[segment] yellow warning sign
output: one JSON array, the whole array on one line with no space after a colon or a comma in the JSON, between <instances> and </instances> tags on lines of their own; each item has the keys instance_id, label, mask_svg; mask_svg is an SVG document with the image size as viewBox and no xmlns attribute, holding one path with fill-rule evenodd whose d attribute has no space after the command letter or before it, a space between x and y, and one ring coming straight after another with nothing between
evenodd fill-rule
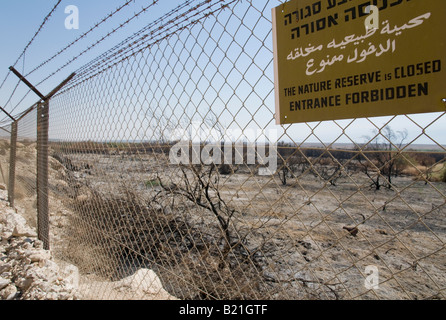
<instances>
[{"instance_id":1,"label":"yellow warning sign","mask_svg":"<svg viewBox=\"0 0 446 320\"><path fill-rule=\"evenodd\" d=\"M444 34L444 21L446 17L446 1L438 0L292 0L273 9L273 31L276 105L276 122L280 124L405 114L445 111L443 100L446 96L446 38Z\"/></svg>"}]
</instances>

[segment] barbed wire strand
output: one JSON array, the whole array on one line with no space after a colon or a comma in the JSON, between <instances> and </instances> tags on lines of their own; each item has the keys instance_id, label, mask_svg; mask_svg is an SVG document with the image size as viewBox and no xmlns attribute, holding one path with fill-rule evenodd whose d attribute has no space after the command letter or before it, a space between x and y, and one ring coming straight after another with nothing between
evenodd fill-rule
<instances>
[{"instance_id":1,"label":"barbed wire strand","mask_svg":"<svg viewBox=\"0 0 446 320\"><path fill-rule=\"evenodd\" d=\"M55 71L36 84L40 85L62 70L75 61L80 57L92 49L120 29L124 27L134 19L138 17L145 12L151 7L157 4L158 0L152 2L152 3L145 7L128 20L122 23L116 28L87 48L79 54L71 59ZM120 43L125 43L148 28L148 27L152 27L162 21L183 9L192 3L197 0L188 0L181 5L171 11L147 26L122 42ZM12 110L11 113L18 108L23 101L32 90L28 90L28 91ZM116 46L104 53L103 55L117 47ZM203 5L210 2L207 0L202 3ZM193 10L187 10L191 12L199 6L197 6L191 9Z\"/></svg>"},{"instance_id":2,"label":"barbed wire strand","mask_svg":"<svg viewBox=\"0 0 446 320\"><path fill-rule=\"evenodd\" d=\"M118 30L124 27L130 22L145 12L151 7L157 4L159 0L153 0L152 3L145 7L131 18L121 24L99 40L76 56L71 59L62 66L37 83L36 86L40 85L61 71L80 57L95 47L106 39ZM97 26L105 22L104 19L107 19L112 16L119 12L125 6L129 4L134 0L127 1L123 6L118 8L113 12L105 18L100 21L83 36L84 38L87 33L91 32ZM11 111L12 114L20 105L32 90L28 90L27 92ZM42 66L50 61L50 59L55 59L55 55L54 57L49 59L45 62L40 65ZM81 39L79 37L76 41L69 45L70 47ZM68 46L60 51L59 52L61 53L68 49ZM38 69L36 68L31 72L27 74L27 76ZM8 104L11 99L11 97L8 101Z\"/></svg>"},{"instance_id":3,"label":"barbed wire strand","mask_svg":"<svg viewBox=\"0 0 446 320\"><path fill-rule=\"evenodd\" d=\"M64 91L68 90L76 85L93 77L139 53L149 47L192 25L196 24L201 20L220 11L237 0L233 0L215 9L211 8L215 6L224 1L225 0L219 0L215 3L209 5L202 10L198 11L200 7L211 2L207 0L170 20L153 32L145 34L138 39L131 43L125 48L118 50L85 71L76 71L77 76L71 84L64 89ZM108 64L104 67L103 64L108 60L113 62ZM200 15L203 14L199 19L191 20L195 17ZM94 69L94 67L102 67L98 70ZM191 13L194 13L192 15L188 16L186 15ZM206 13L206 10L213 10ZM149 40L153 40L152 42L148 43Z\"/></svg>"},{"instance_id":4,"label":"barbed wire strand","mask_svg":"<svg viewBox=\"0 0 446 320\"><path fill-rule=\"evenodd\" d=\"M25 47L22 52L16 60L14 64L13 65L14 68L20 60L25 54L28 49L43 29L43 28L53 14L56 10L62 0L58 0L56 4L52 9L45 17L43 21L37 30L32 38ZM10 74L9 70L5 78L0 86L0 90L2 89L6 81Z\"/></svg>"},{"instance_id":5,"label":"barbed wire strand","mask_svg":"<svg viewBox=\"0 0 446 320\"><path fill-rule=\"evenodd\" d=\"M125 3L120 6L110 13L105 17L98 22L94 24L91 28L73 41L61 49L55 54L51 57L46 60L33 69L28 73L24 76L28 76L30 75L53 60L58 56L67 50L78 42L84 38L96 29L98 28L104 23L127 6L135 0L126 0ZM153 1L157 3L158 0Z\"/></svg>"}]
</instances>

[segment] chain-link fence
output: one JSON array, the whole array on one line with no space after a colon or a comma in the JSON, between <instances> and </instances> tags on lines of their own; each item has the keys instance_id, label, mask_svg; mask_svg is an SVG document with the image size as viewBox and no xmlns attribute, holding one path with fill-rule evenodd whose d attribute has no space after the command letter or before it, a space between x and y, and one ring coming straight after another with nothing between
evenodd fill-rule
<instances>
[{"instance_id":1,"label":"chain-link fence","mask_svg":"<svg viewBox=\"0 0 446 320\"><path fill-rule=\"evenodd\" d=\"M9 172L10 150L10 142L11 138L12 126L11 125L7 125L0 128L0 141L1 145L0 152L0 166L1 182L4 186L8 186L9 180Z\"/></svg>"},{"instance_id":2,"label":"chain-link fence","mask_svg":"<svg viewBox=\"0 0 446 320\"><path fill-rule=\"evenodd\" d=\"M14 199L21 205L24 210L28 224L33 227L37 227L37 142L37 112L34 110L26 115L19 121L17 123L17 138L16 155L14 164L15 168L15 176Z\"/></svg>"},{"instance_id":3,"label":"chain-link fence","mask_svg":"<svg viewBox=\"0 0 446 320\"><path fill-rule=\"evenodd\" d=\"M142 30L79 70L75 78L49 102L49 178L48 182L51 246L57 258L78 266L81 276L81 290L86 298L104 299L444 299L446 282L445 235L446 149L439 140L445 125L445 114L358 119L280 126L274 124L274 93L271 10L279 1L225 1L209 0L186 7ZM19 122L18 131L16 199L26 200L31 207L36 195L36 111Z\"/></svg>"}]
</instances>

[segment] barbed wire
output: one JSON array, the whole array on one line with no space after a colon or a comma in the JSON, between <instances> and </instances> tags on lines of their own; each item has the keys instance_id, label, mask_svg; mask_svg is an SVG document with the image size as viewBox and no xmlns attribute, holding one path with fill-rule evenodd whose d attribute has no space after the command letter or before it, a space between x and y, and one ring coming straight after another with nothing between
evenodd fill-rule
<instances>
[{"instance_id":1,"label":"barbed wire","mask_svg":"<svg viewBox=\"0 0 446 320\"><path fill-rule=\"evenodd\" d=\"M107 34L93 44L89 46L79 54L74 57L43 79L38 82L36 85L37 87L64 69L69 65L74 62L86 53L98 45L120 29L124 27L133 20L138 17L142 14L146 12L149 8L157 4L159 0L153 0L149 5L142 8L142 10L137 13L132 17L124 22ZM126 6L135 0L129 0L121 6L97 23L88 31L64 48L60 50L57 54L50 58L45 61L26 75L28 76L46 64L65 51L70 47L79 41L94 30L111 17L118 13L120 11ZM32 90L28 90L25 94L12 110L10 113L13 113L20 105ZM12 94L5 105L9 104L13 94ZM19 81L16 88L17 88L20 83ZM15 93L16 90L12 92Z\"/></svg>"},{"instance_id":2,"label":"barbed wire","mask_svg":"<svg viewBox=\"0 0 446 320\"><path fill-rule=\"evenodd\" d=\"M60 94L85 81L124 61L157 43L168 38L172 35L187 28L212 15L226 8L238 0L224 1L226 0L218 0L214 3L210 0L206 0L182 13L157 28L153 28L156 24L152 25L152 30L144 28L144 32L151 30L128 44L124 48L116 49L94 64L76 71L77 76L73 80ZM195 16L199 18L194 20ZM141 31L136 34L140 35ZM214 7L220 4L217 8ZM206 5L204 8L200 8Z\"/></svg>"},{"instance_id":3,"label":"barbed wire","mask_svg":"<svg viewBox=\"0 0 446 320\"><path fill-rule=\"evenodd\" d=\"M39 85L41 84L50 78L64 69L69 65L80 58L82 56L89 51L105 40L113 34L127 25L133 20L138 17L142 14L146 12L148 9L156 4L158 0L153 0L153 2L125 21L101 38L89 46L84 50L77 55L75 56L67 62L45 78L36 84Z\"/></svg>"},{"instance_id":4,"label":"barbed wire","mask_svg":"<svg viewBox=\"0 0 446 320\"><path fill-rule=\"evenodd\" d=\"M55 54L40 64L25 75L26 77L30 75L53 60L58 56L67 50L85 37L96 29L100 27L100 26L119 12L124 8L134 1L135 0L126 0L125 3L120 6L110 13L105 17L98 22L93 25L90 29L77 38L66 46L61 49ZM159 0L154 0L154 4L155 3Z\"/></svg>"},{"instance_id":5,"label":"barbed wire","mask_svg":"<svg viewBox=\"0 0 446 320\"><path fill-rule=\"evenodd\" d=\"M22 52L16 60L14 64L13 65L14 68L20 60L25 54L28 49L37 37L42 30L45 25L56 10L62 0L58 0L56 4L52 9L45 17L43 21L37 30L32 38L25 47ZM2 89L6 81L10 74L9 70L5 78L0 86L0 90Z\"/></svg>"},{"instance_id":6,"label":"barbed wire","mask_svg":"<svg viewBox=\"0 0 446 320\"><path fill-rule=\"evenodd\" d=\"M159 23L177 13L192 3L199 0L186 0L181 4L174 9L155 20L139 31L135 33L121 42L119 44L108 50L96 58L92 60L80 68L77 72L81 72L96 63L97 64L106 59L105 57L109 54L117 51L132 40L146 31L149 30Z\"/></svg>"},{"instance_id":7,"label":"barbed wire","mask_svg":"<svg viewBox=\"0 0 446 320\"><path fill-rule=\"evenodd\" d=\"M151 45L166 38L172 34L198 22L198 21L190 21L191 19L202 14L205 10L209 10L219 3L224 3L226 0L219 0L215 3L211 3L213 0L206 0L190 8L184 13L178 14L179 12L197 0L188 0L166 14L156 20L126 39L116 46L105 52L97 58L88 63L77 71L78 75L74 80L81 78L83 76L106 61L113 58L118 59L114 64L118 63L141 51L145 41L154 39L158 36L158 40L154 41ZM159 0L154 0L149 5L144 7L138 12L81 52L69 60L63 65L38 82L36 87L42 84L77 60L86 53L98 45L119 30L123 28L136 18L147 11L151 7L157 4ZM68 46L60 50L58 54L47 60L38 67L27 74L27 76L34 72L39 68L46 64L50 61L73 45L107 19L121 10L133 0L124 4L98 23L83 35L74 41ZM205 18L225 8L237 0L232 0L209 12L201 18ZM10 113L13 113L21 104L32 90L28 90L18 103L14 107ZM166 23L156 28L155 27L166 19L171 17L177 13L176 17L171 19ZM20 83L18 82L6 105L10 103L12 97ZM189 21L189 24L173 30L171 29ZM199 9L207 4L209 5L200 11ZM149 34L140 35L151 30ZM136 44L137 51L132 50ZM119 48L127 44L126 48ZM166 35L161 37L162 33ZM130 52L130 55L124 56Z\"/></svg>"}]
</instances>

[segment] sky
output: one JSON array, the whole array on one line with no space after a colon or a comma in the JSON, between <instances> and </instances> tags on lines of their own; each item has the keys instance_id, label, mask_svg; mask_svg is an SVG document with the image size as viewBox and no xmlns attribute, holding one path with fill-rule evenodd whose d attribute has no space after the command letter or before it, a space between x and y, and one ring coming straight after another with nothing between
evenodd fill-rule
<instances>
[{"instance_id":1,"label":"sky","mask_svg":"<svg viewBox=\"0 0 446 320\"><path fill-rule=\"evenodd\" d=\"M106 35L151 2L147 0L135 0L96 29L50 62L28 75L33 70L88 30L127 1L123 0L63 0L14 68L21 72L44 95L49 92L70 74L151 22L184 2L183 0L161 0L145 12L70 64L43 82L42 81L89 46ZM45 17L56 4L57 0L18 0L12 1L0 0L0 38L2 42L0 55L0 106L15 115L25 110L38 101L38 97L21 83L16 87L19 81L13 74L8 74L8 68L14 64L36 32ZM223 126L229 126L233 123L257 126L277 130L280 140L330 143L334 141L344 143L350 143L352 139L359 142L364 142L365 136L373 136L373 130L387 123L393 117L384 117L368 119L347 120L280 126L275 125L270 116L274 113L274 101L270 93L264 100L254 95L243 97L243 93L253 89L247 85L245 92L242 83L237 89L240 97L254 103L267 104L266 108L271 111L264 114L257 114L245 107L238 112L234 112L225 118L223 112L221 117ZM409 133L408 142L423 144L432 144L433 140L446 146L446 136L444 132L446 121L444 116L435 121L441 114L425 114L427 115L398 116L389 123L394 131L401 131L407 129ZM270 24L264 22L258 25L246 15L246 24L257 28L261 27L264 34L268 34L264 44L270 47L256 56L260 59L268 61L272 59L271 48ZM79 30L67 29L64 22L70 14L65 12L65 7L75 5L79 10ZM220 56L241 55L240 49L225 42L222 36L220 46ZM204 98L217 94L222 102L234 100L223 88L219 93L206 91ZM226 80L222 79L221 88L241 79L228 71ZM257 0L252 2L255 6L267 2L269 7L261 9L268 14L276 1ZM234 65L240 70L250 63L248 59L238 59ZM270 63L265 64L268 79L273 77L273 69ZM225 74L224 61L218 66L220 76ZM215 87L219 87L218 79L210 76ZM183 87L196 93L189 82ZM193 55L200 55L195 45ZM428 127L427 135L422 134L424 127ZM4 124L8 122L6 117L0 116ZM248 79L249 84L256 83L252 79ZM186 70L190 64L185 63L183 66ZM209 97L210 103L216 99ZM180 95L179 102L184 97Z\"/></svg>"},{"instance_id":2,"label":"sky","mask_svg":"<svg viewBox=\"0 0 446 320\"><path fill-rule=\"evenodd\" d=\"M49 19L31 45L15 67L19 72L26 74L86 32L97 23L128 1L122 0L63 0ZM0 0L0 36L2 43L0 53L0 85L8 74L8 68L14 64L36 32L46 16L53 8L57 2L56 0L18 0L12 1ZM37 88L44 96L74 71L149 23L176 6L183 1L177 0L161 1L146 12L118 31L77 60L43 83ZM32 84L38 83L81 52L89 45L100 39L152 1L145 0L135 0L96 29L52 61L27 77ZM0 90L0 105L9 112L16 108L13 114L23 111L39 100L35 94L29 94L27 98L20 102L27 89L23 84L19 85L13 97L9 102L10 96L19 80L11 73ZM65 13L65 7L75 5L79 10L79 29L66 30L65 21L71 13Z\"/></svg>"}]
</instances>

